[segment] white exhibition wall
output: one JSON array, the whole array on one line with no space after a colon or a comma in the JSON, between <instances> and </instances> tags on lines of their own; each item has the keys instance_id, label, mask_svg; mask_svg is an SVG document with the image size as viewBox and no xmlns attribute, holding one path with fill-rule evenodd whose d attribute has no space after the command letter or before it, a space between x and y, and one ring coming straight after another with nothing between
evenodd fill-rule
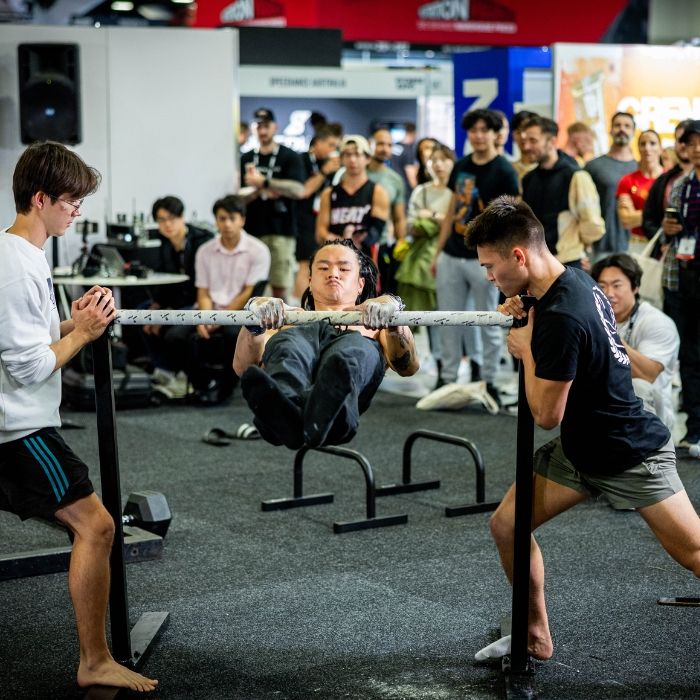
<instances>
[{"instance_id":1,"label":"white exhibition wall","mask_svg":"<svg viewBox=\"0 0 700 700\"><path fill-rule=\"evenodd\" d=\"M163 28L121 28L5 26L0 26L0 226L7 226L15 216L10 182L14 164L24 148L20 141L17 63L17 46L21 43L74 43L80 46L82 141L74 149L86 162L101 171L103 179L99 192L85 202L84 219L99 222L100 235L92 237L97 241L104 236L104 222L123 212L129 217L139 212L149 214L153 200L166 194L177 194L186 202L188 215L211 219L210 208L215 199L233 190L237 156L234 141L234 117L238 102L237 72L238 56L238 33L234 30L202 30ZM60 263L67 264L79 252L80 238L69 230L60 247Z\"/></svg>"}]
</instances>

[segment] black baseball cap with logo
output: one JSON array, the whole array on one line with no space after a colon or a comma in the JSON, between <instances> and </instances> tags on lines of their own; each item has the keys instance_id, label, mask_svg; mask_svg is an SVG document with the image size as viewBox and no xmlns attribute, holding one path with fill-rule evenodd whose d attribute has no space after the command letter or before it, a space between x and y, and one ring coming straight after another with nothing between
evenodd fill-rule
<instances>
[{"instance_id":1,"label":"black baseball cap with logo","mask_svg":"<svg viewBox=\"0 0 700 700\"><path fill-rule=\"evenodd\" d=\"M682 135L679 140L680 143L687 143L689 140L691 135L696 134L700 134L700 120L688 120L687 122L683 122L684 127L684 131Z\"/></svg>"},{"instance_id":2,"label":"black baseball cap with logo","mask_svg":"<svg viewBox=\"0 0 700 700\"><path fill-rule=\"evenodd\" d=\"M254 116L254 121L259 123L270 122L276 122L275 117L273 113L270 109L264 108L260 108L255 111Z\"/></svg>"}]
</instances>

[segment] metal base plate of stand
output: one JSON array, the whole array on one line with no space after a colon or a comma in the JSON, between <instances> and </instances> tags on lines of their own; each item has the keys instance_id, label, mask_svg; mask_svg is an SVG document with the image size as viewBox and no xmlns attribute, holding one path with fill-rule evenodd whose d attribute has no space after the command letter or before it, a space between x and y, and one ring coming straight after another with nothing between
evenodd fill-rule
<instances>
[{"instance_id":1,"label":"metal base plate of stand","mask_svg":"<svg viewBox=\"0 0 700 700\"><path fill-rule=\"evenodd\" d=\"M700 598L694 597L662 597L657 600L658 605L691 607L700 607Z\"/></svg>"},{"instance_id":2,"label":"metal base plate of stand","mask_svg":"<svg viewBox=\"0 0 700 700\"><path fill-rule=\"evenodd\" d=\"M504 697L508 700L512 700L525 698L529 699L536 700L537 696L537 690L535 680L535 665L532 657L527 657L527 664L525 670L521 672L512 672L511 665L510 655L505 655L502 660L502 670L504 681L505 693ZM500 633L501 637L511 634L511 617L502 619Z\"/></svg>"},{"instance_id":3,"label":"metal base plate of stand","mask_svg":"<svg viewBox=\"0 0 700 700\"><path fill-rule=\"evenodd\" d=\"M148 657L155 643L159 638L169 622L169 612L149 612L141 615L138 621L131 630L130 637L132 656L130 660L120 662L134 670L139 670ZM122 688L103 686L95 686L88 689L84 696L85 700L113 700L127 690Z\"/></svg>"},{"instance_id":4,"label":"metal base plate of stand","mask_svg":"<svg viewBox=\"0 0 700 700\"><path fill-rule=\"evenodd\" d=\"M63 572L68 570L71 552L71 546L64 546L31 551L11 553L0 557L0 581L31 576ZM163 549L163 538L139 528L125 526L123 547L124 553L124 562L131 563L156 559L161 557Z\"/></svg>"}]
</instances>

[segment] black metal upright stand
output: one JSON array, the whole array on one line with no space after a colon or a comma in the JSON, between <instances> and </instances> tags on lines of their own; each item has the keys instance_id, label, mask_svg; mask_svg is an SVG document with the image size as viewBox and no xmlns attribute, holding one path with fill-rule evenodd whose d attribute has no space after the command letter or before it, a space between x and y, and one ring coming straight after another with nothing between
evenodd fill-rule
<instances>
[{"instance_id":1,"label":"black metal upright stand","mask_svg":"<svg viewBox=\"0 0 700 700\"><path fill-rule=\"evenodd\" d=\"M532 508L533 488L534 422L526 396L524 367L521 360L519 364L519 388L516 457L514 550L512 592L511 654L504 657L502 666L507 698L537 698L534 674L534 664L528 653L528 630ZM530 299L526 303L527 310L534 300ZM516 321L514 325L525 325Z\"/></svg>"},{"instance_id":2,"label":"black metal upright stand","mask_svg":"<svg viewBox=\"0 0 700 700\"><path fill-rule=\"evenodd\" d=\"M116 661L136 669L144 662L152 644L158 637L169 617L168 612L144 613L130 633L129 614L123 540L122 512L112 371L112 361L108 333L106 332L93 343L93 357L100 467L102 487L102 501L115 522L115 536L110 558L111 580L109 601L112 644L112 653Z\"/></svg>"}]
</instances>

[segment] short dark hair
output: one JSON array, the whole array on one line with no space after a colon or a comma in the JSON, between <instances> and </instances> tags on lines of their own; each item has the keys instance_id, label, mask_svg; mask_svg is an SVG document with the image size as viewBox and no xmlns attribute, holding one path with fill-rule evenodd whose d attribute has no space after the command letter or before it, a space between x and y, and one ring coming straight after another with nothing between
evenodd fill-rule
<instances>
[{"instance_id":1,"label":"short dark hair","mask_svg":"<svg viewBox=\"0 0 700 700\"><path fill-rule=\"evenodd\" d=\"M637 261L628 254L624 253L615 253L596 262L591 270L591 276L597 282L604 269L611 267L618 267L629 280L633 290L638 290L641 282L643 271Z\"/></svg>"},{"instance_id":2,"label":"short dark hair","mask_svg":"<svg viewBox=\"0 0 700 700\"><path fill-rule=\"evenodd\" d=\"M324 123L318 127L312 139L311 144L321 140L325 140L331 138L337 138L338 136L336 129L330 124Z\"/></svg>"},{"instance_id":3,"label":"short dark hair","mask_svg":"<svg viewBox=\"0 0 700 700\"><path fill-rule=\"evenodd\" d=\"M362 250L358 249L350 239L335 239L326 241L313 253L309 262L310 269L312 268L316 255L327 246L338 245L344 246L351 250L356 254L360 269L359 274L365 281L364 288L356 300L356 304L360 304L366 300L375 297L377 293L378 270L371 258L365 254ZM308 286L301 298L301 307L310 311L315 309L314 300L309 287Z\"/></svg>"},{"instance_id":4,"label":"short dark hair","mask_svg":"<svg viewBox=\"0 0 700 700\"><path fill-rule=\"evenodd\" d=\"M13 178L13 190L16 212L20 214L27 214L31 209L33 196L40 192L47 194L54 205L59 196L65 195L71 199L82 199L98 190L102 175L95 169L87 165L78 155L61 144L50 141L31 144L21 155L15 167Z\"/></svg>"},{"instance_id":5,"label":"short dark hair","mask_svg":"<svg viewBox=\"0 0 700 700\"><path fill-rule=\"evenodd\" d=\"M309 117L309 122L314 130L317 131L320 126L327 124L327 119L325 115L321 113L316 111L312 111Z\"/></svg>"},{"instance_id":6,"label":"short dark hair","mask_svg":"<svg viewBox=\"0 0 700 700\"><path fill-rule=\"evenodd\" d=\"M526 203L508 195L502 195L492 200L482 213L473 219L468 226L465 236L465 244L472 249L478 246L492 246L503 256L507 255L514 246L522 245L541 250L545 248L545 240L543 226Z\"/></svg>"},{"instance_id":7,"label":"short dark hair","mask_svg":"<svg viewBox=\"0 0 700 700\"><path fill-rule=\"evenodd\" d=\"M528 119L520 125L520 129L523 130L536 126L540 128L543 134L547 134L554 137L558 136L559 130L558 124L552 119L538 115L537 115Z\"/></svg>"},{"instance_id":8,"label":"short dark hair","mask_svg":"<svg viewBox=\"0 0 700 700\"><path fill-rule=\"evenodd\" d=\"M623 111L618 111L612 115L611 120L611 125L618 116L622 116L627 117L631 120L634 126L636 126L636 122L634 117L631 113Z\"/></svg>"},{"instance_id":9,"label":"short dark hair","mask_svg":"<svg viewBox=\"0 0 700 700\"><path fill-rule=\"evenodd\" d=\"M212 210L215 218L219 209L223 209L230 214L239 213L242 217L246 217L246 205L242 196L231 194L215 201Z\"/></svg>"},{"instance_id":10,"label":"short dark hair","mask_svg":"<svg viewBox=\"0 0 700 700\"><path fill-rule=\"evenodd\" d=\"M462 117L461 122L461 126L466 132L470 129L480 120L484 121L488 129L497 132L502 128L502 118L492 110L488 109L474 109L465 113Z\"/></svg>"},{"instance_id":11,"label":"short dark hair","mask_svg":"<svg viewBox=\"0 0 700 700\"><path fill-rule=\"evenodd\" d=\"M379 125L375 126L372 130L370 135L373 139L378 131L387 131L391 137L391 130L389 126L382 124ZM393 138L392 136L392 140L393 142Z\"/></svg>"},{"instance_id":12,"label":"short dark hair","mask_svg":"<svg viewBox=\"0 0 700 700\"><path fill-rule=\"evenodd\" d=\"M330 122L325 125L333 134L339 138L342 138L344 132L343 125L338 122Z\"/></svg>"},{"instance_id":13,"label":"short dark hair","mask_svg":"<svg viewBox=\"0 0 700 700\"><path fill-rule=\"evenodd\" d=\"M185 208L184 204L181 199L173 195L170 195L157 199L152 206L152 218L156 220L158 210L163 209L173 216L178 217L183 216Z\"/></svg>"},{"instance_id":14,"label":"short dark hair","mask_svg":"<svg viewBox=\"0 0 700 700\"><path fill-rule=\"evenodd\" d=\"M511 131L515 131L520 130L523 123L533 117L540 116L536 113L531 111L525 110L520 110L514 114L511 120L510 125Z\"/></svg>"}]
</instances>

